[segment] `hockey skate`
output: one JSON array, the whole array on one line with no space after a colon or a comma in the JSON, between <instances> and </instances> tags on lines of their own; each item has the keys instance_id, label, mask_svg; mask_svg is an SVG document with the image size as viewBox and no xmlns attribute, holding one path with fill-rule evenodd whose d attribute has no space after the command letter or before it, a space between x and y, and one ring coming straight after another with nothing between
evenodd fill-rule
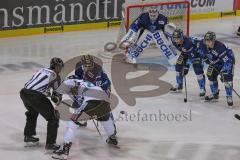
<instances>
[{"instance_id":1,"label":"hockey skate","mask_svg":"<svg viewBox=\"0 0 240 160\"><path fill-rule=\"evenodd\" d=\"M216 94L212 94L208 96L205 97L205 101L208 102L214 102L218 101L219 97L219 89L218 92Z\"/></svg>"},{"instance_id":2,"label":"hockey skate","mask_svg":"<svg viewBox=\"0 0 240 160\"><path fill-rule=\"evenodd\" d=\"M106 141L107 144L111 146L119 149L121 147L118 147L118 141L116 135L115 134L110 136L109 136L107 140Z\"/></svg>"},{"instance_id":3,"label":"hockey skate","mask_svg":"<svg viewBox=\"0 0 240 160\"><path fill-rule=\"evenodd\" d=\"M72 144L71 142L69 143L63 143L60 147L59 149L54 151L53 154L52 158L55 159L63 160L67 160L68 158L69 152Z\"/></svg>"},{"instance_id":4,"label":"hockey skate","mask_svg":"<svg viewBox=\"0 0 240 160\"><path fill-rule=\"evenodd\" d=\"M230 96L228 97L227 98L227 103L230 109L231 107L232 109L233 103L233 101L231 96Z\"/></svg>"},{"instance_id":5,"label":"hockey skate","mask_svg":"<svg viewBox=\"0 0 240 160\"><path fill-rule=\"evenodd\" d=\"M176 87L174 87L170 88L170 91L176 93L182 92L183 86L181 83L180 85L176 85Z\"/></svg>"},{"instance_id":6,"label":"hockey skate","mask_svg":"<svg viewBox=\"0 0 240 160\"><path fill-rule=\"evenodd\" d=\"M136 64L137 62L136 58L130 58L128 55L125 59L125 62L129 64Z\"/></svg>"},{"instance_id":7,"label":"hockey skate","mask_svg":"<svg viewBox=\"0 0 240 160\"><path fill-rule=\"evenodd\" d=\"M237 33L238 36L240 36L240 28L239 26Z\"/></svg>"},{"instance_id":8,"label":"hockey skate","mask_svg":"<svg viewBox=\"0 0 240 160\"><path fill-rule=\"evenodd\" d=\"M200 89L199 97L200 96L202 98L204 98L206 94L206 90L204 89Z\"/></svg>"},{"instance_id":9,"label":"hockey skate","mask_svg":"<svg viewBox=\"0 0 240 160\"><path fill-rule=\"evenodd\" d=\"M25 147L33 147L39 145L39 138L38 138L31 136L25 136L24 139L25 144L26 142Z\"/></svg>"},{"instance_id":10,"label":"hockey skate","mask_svg":"<svg viewBox=\"0 0 240 160\"><path fill-rule=\"evenodd\" d=\"M60 147L60 145L54 144L46 144L45 149L45 154L52 154L54 151L59 149Z\"/></svg>"}]
</instances>

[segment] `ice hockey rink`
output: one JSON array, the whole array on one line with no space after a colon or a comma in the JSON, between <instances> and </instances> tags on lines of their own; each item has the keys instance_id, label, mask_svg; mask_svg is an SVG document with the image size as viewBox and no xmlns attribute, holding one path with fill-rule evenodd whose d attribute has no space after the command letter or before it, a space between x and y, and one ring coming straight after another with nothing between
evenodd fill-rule
<instances>
[{"instance_id":1,"label":"ice hockey rink","mask_svg":"<svg viewBox=\"0 0 240 160\"><path fill-rule=\"evenodd\" d=\"M234 109L227 108L225 97L225 93L222 82L220 85L220 99L218 103L206 103L198 97L198 87L194 73L191 71L187 77L188 97L188 103L183 102L184 96L184 92L179 94L168 93L160 96L153 97L137 98L135 106L130 106L123 101L119 96L119 94L125 95L125 91L116 92L115 87L112 87L113 94L117 96L119 101L117 108L113 110L115 118L122 117L116 122L118 133L119 143L120 149L110 148L105 142L105 137L102 140L90 120L86 128L79 128L70 155L70 160L186 160L240 160L240 122L232 116L236 113L240 113L240 99L234 95ZM23 137L23 130L25 123L25 109L19 97L19 91L36 70L42 66L48 66L51 57L59 57L66 61L74 57L88 53L102 59L104 69L110 75L116 73L111 73L111 59L100 56L103 51L103 46L108 42L115 41L118 33L118 28L91 31L73 32L56 34L42 35L0 39L0 78L1 82L0 97L0 106L1 110L0 115L0 151L1 159L10 160L50 160L50 155L44 155L44 149L46 134L46 123L44 119L39 116L37 129L37 133L40 138L40 146L35 148L24 148ZM240 23L240 17L225 17L227 18L195 21L191 21L191 35L201 36L209 30L216 32L219 40L225 43L235 51L236 61L234 83L234 87L240 94L240 73L239 69L240 65L239 59L240 53L240 37L237 37L235 33ZM145 53L140 60L142 62L155 63L160 63L161 56L157 54ZM168 67L168 71L160 79L175 85L175 73L172 69ZM67 121L61 121L58 136L58 143L63 142L63 135L67 125ZM148 117L143 117L160 113L168 115L168 120L152 120ZM135 91L147 91L155 88L156 86L143 86L134 87ZM146 72L141 71L129 73L128 78L134 78L145 74ZM184 115L185 119L179 121L171 119L171 115ZM125 115L121 115L119 111L125 111ZM104 136L103 128L99 126L101 132Z\"/></svg>"}]
</instances>

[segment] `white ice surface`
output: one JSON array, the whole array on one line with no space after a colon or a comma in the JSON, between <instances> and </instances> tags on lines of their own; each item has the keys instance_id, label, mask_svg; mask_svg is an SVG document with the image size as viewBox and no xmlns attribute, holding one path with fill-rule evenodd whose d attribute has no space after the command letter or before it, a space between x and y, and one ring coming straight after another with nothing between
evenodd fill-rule
<instances>
[{"instance_id":1,"label":"white ice surface","mask_svg":"<svg viewBox=\"0 0 240 160\"><path fill-rule=\"evenodd\" d=\"M162 96L146 98L138 98L136 106L130 107L119 98L119 105L113 112L116 118L119 116L119 111L124 110L129 115L139 115L157 113L160 109L162 113L173 114L189 114L191 111L191 121L184 122L154 121L145 122L136 118L132 121L124 118L117 122L120 150L109 148L99 137L91 121L86 129L80 129L74 142L70 155L70 160L161 160L240 160L240 122L233 118L234 113L239 113L240 99L234 96L235 109L229 109L226 107L225 94L223 86L220 82L221 95L219 103L208 104L202 101L198 97L198 89L195 75L191 71L188 77L188 83L189 101L187 104L183 103L184 94L173 94L169 93ZM87 53L97 56L107 42L114 41L117 36L118 29L107 29L102 30L44 35L0 39L0 78L1 82L0 89L0 151L1 159L12 160L46 160L51 159L49 155L44 155L44 148L46 133L46 121L40 116L38 120L37 132L40 138L40 147L36 148L24 148L23 137L23 130L25 123L25 109L19 97L19 92L25 83L38 68L37 67L15 70L9 69L7 64L21 65L22 62L34 62L43 66L47 66L51 57L55 56L60 57L65 60ZM236 60L234 84L235 89L240 92L240 73L239 69L240 41L240 37L236 38L235 33L240 23L240 18L229 18L195 21L191 22L191 35L201 35L210 30L215 31L220 39L228 44L234 51L236 56ZM175 71L169 70L161 79L170 82L174 85L175 77ZM66 122L61 121L58 136L58 142L61 143L63 138L63 134L66 128ZM110 74L111 68L111 59L102 59L104 63L104 67L107 73ZM141 60L157 61L158 54L149 58L144 54ZM145 90L143 87L134 90ZM112 92L117 95L114 87ZM134 73L128 76L134 78Z\"/></svg>"}]
</instances>

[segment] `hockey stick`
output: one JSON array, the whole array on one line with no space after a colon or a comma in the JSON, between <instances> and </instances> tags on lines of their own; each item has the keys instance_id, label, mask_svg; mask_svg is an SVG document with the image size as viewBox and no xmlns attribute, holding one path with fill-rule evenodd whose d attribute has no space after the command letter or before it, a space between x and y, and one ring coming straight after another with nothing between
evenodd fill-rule
<instances>
[{"instance_id":1,"label":"hockey stick","mask_svg":"<svg viewBox=\"0 0 240 160\"><path fill-rule=\"evenodd\" d=\"M72 105L69 104L63 101L61 101L61 103L71 108L73 108Z\"/></svg>"},{"instance_id":2,"label":"hockey stick","mask_svg":"<svg viewBox=\"0 0 240 160\"><path fill-rule=\"evenodd\" d=\"M102 136L94 120L92 118L92 121L97 130L97 131L99 134L102 140ZM61 101L61 103L71 108L73 108L71 105L63 101Z\"/></svg>"},{"instance_id":3,"label":"hockey stick","mask_svg":"<svg viewBox=\"0 0 240 160\"><path fill-rule=\"evenodd\" d=\"M240 96L234 88L233 89L234 93L236 94L239 99L240 97Z\"/></svg>"},{"instance_id":4,"label":"hockey stick","mask_svg":"<svg viewBox=\"0 0 240 160\"><path fill-rule=\"evenodd\" d=\"M98 132L100 137L101 137L101 140L103 138L100 131L99 131L98 127L95 122L96 121L92 120L96 128L97 132Z\"/></svg>"},{"instance_id":5,"label":"hockey stick","mask_svg":"<svg viewBox=\"0 0 240 160\"><path fill-rule=\"evenodd\" d=\"M184 101L186 104L188 100L187 91L187 87L186 76L184 76L185 90L185 96Z\"/></svg>"}]
</instances>

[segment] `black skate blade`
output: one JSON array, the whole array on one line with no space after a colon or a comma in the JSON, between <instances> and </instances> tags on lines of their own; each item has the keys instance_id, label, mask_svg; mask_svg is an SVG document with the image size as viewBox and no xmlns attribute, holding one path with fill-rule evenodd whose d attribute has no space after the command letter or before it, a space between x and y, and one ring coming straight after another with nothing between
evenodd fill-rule
<instances>
[{"instance_id":1,"label":"black skate blade","mask_svg":"<svg viewBox=\"0 0 240 160\"><path fill-rule=\"evenodd\" d=\"M121 149L121 147L117 145L111 144L109 144L107 145L111 148L117 149Z\"/></svg>"},{"instance_id":2,"label":"black skate blade","mask_svg":"<svg viewBox=\"0 0 240 160\"><path fill-rule=\"evenodd\" d=\"M25 146L23 147L27 148L30 148L39 146L39 142L25 142Z\"/></svg>"},{"instance_id":3,"label":"black skate blade","mask_svg":"<svg viewBox=\"0 0 240 160\"><path fill-rule=\"evenodd\" d=\"M218 102L218 99L213 99L215 100L206 100L204 101L210 103L214 103Z\"/></svg>"},{"instance_id":4,"label":"black skate blade","mask_svg":"<svg viewBox=\"0 0 240 160\"><path fill-rule=\"evenodd\" d=\"M58 156L52 156L52 159L63 160L67 160L68 158L68 156L64 155L66 156L62 156L56 157Z\"/></svg>"},{"instance_id":5,"label":"black skate blade","mask_svg":"<svg viewBox=\"0 0 240 160\"><path fill-rule=\"evenodd\" d=\"M45 150L44 154L47 155L53 154L53 151L55 150Z\"/></svg>"}]
</instances>

